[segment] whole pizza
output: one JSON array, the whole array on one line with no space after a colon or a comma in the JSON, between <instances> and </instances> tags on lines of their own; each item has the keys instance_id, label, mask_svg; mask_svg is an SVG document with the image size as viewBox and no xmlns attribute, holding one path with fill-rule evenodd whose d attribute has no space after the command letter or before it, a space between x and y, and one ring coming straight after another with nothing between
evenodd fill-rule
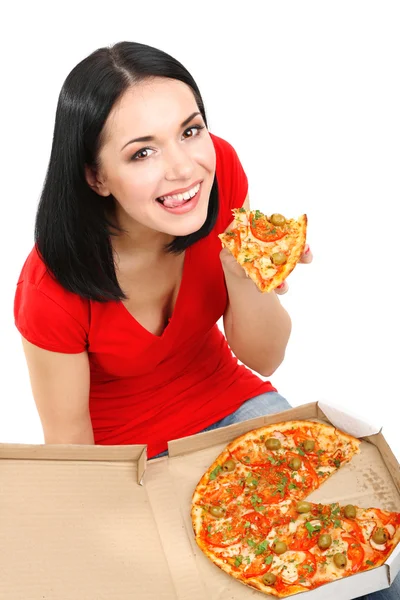
<instances>
[{"instance_id":1,"label":"whole pizza","mask_svg":"<svg viewBox=\"0 0 400 600\"><path fill-rule=\"evenodd\" d=\"M205 554L220 568L243 583L267 594L282 597L309 590L338 579L382 565L400 540L400 514L374 508L362 508L352 505L341 506L336 503L324 505L306 501L307 496L359 452L359 440L329 425L312 421L289 421L252 430L231 442L202 477L193 494L191 515L196 542Z\"/></svg>"}]
</instances>

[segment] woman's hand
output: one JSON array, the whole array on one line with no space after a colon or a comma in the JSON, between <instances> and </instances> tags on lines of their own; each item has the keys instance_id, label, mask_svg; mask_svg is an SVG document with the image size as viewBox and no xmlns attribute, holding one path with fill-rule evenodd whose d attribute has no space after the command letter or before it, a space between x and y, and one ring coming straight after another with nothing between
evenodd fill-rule
<instances>
[{"instance_id":1,"label":"woman's hand","mask_svg":"<svg viewBox=\"0 0 400 600\"><path fill-rule=\"evenodd\" d=\"M247 278L246 272L236 260L234 256L225 248L221 251L220 256L221 261L224 271L226 272L240 278ZM306 244L304 252L301 257L299 262L305 264L311 263L313 259L312 253L308 244ZM288 292L289 287L286 279L281 285L274 290L277 294L282 295Z\"/></svg>"}]
</instances>

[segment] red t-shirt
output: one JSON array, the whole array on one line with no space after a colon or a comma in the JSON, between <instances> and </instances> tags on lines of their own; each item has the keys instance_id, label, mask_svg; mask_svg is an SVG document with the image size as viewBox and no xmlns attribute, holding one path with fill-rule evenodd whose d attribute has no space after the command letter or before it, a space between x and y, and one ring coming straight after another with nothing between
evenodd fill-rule
<instances>
[{"instance_id":1,"label":"red t-shirt","mask_svg":"<svg viewBox=\"0 0 400 600\"><path fill-rule=\"evenodd\" d=\"M226 309L227 295L220 258L221 243L217 235L225 230L232 220L231 210L242 206L248 190L247 179L234 149L225 141L213 135L212 139L216 150L216 172L219 194L219 215L212 232L186 250L182 280L174 312L168 325L161 336L153 335L136 321L121 302L100 302L88 300L66 290L49 275L35 248L31 252L23 267L17 286L14 309L16 326L25 339L46 350L64 353L88 352L90 364L90 391L89 406L96 445L147 444L149 457L167 449L167 441L196 433L234 411L246 400L262 393L276 390L269 382L265 382L244 366L238 364L217 324Z\"/></svg>"}]
</instances>

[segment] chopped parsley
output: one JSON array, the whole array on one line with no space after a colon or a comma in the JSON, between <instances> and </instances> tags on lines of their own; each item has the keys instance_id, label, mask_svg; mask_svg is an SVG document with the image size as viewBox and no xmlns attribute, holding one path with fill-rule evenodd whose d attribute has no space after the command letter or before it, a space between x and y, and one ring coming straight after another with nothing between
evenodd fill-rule
<instances>
[{"instance_id":1,"label":"chopped parsley","mask_svg":"<svg viewBox=\"0 0 400 600\"><path fill-rule=\"evenodd\" d=\"M334 463L335 467L339 468L341 464L341 461L340 460L336 458L335 460L334 458Z\"/></svg>"},{"instance_id":2,"label":"chopped parsley","mask_svg":"<svg viewBox=\"0 0 400 600\"><path fill-rule=\"evenodd\" d=\"M337 528L341 527L341 521L337 519L335 519L334 522L334 527Z\"/></svg>"},{"instance_id":3,"label":"chopped parsley","mask_svg":"<svg viewBox=\"0 0 400 600\"><path fill-rule=\"evenodd\" d=\"M312 573L314 569L313 565L303 565L303 567L308 573Z\"/></svg>"},{"instance_id":4,"label":"chopped parsley","mask_svg":"<svg viewBox=\"0 0 400 600\"><path fill-rule=\"evenodd\" d=\"M214 470L210 473L209 479L212 480L216 479L219 473L222 469L221 465L217 465Z\"/></svg>"},{"instance_id":5,"label":"chopped parsley","mask_svg":"<svg viewBox=\"0 0 400 600\"><path fill-rule=\"evenodd\" d=\"M271 565L273 561L273 555L271 554L269 555L265 558L264 563L268 565Z\"/></svg>"},{"instance_id":6,"label":"chopped parsley","mask_svg":"<svg viewBox=\"0 0 400 600\"><path fill-rule=\"evenodd\" d=\"M238 567L242 564L243 558L243 556L241 555L237 555L235 558L235 563L234 563L236 567Z\"/></svg>"},{"instance_id":7,"label":"chopped parsley","mask_svg":"<svg viewBox=\"0 0 400 600\"><path fill-rule=\"evenodd\" d=\"M260 504L262 503L262 498L261 498L255 494L253 494L250 501L254 508L256 507L257 503Z\"/></svg>"},{"instance_id":8,"label":"chopped parsley","mask_svg":"<svg viewBox=\"0 0 400 600\"><path fill-rule=\"evenodd\" d=\"M312 536L312 534L321 530L321 526L319 525L314 526L309 522L308 521L305 525L306 528L308 532L310 539Z\"/></svg>"},{"instance_id":9,"label":"chopped parsley","mask_svg":"<svg viewBox=\"0 0 400 600\"><path fill-rule=\"evenodd\" d=\"M259 544L258 545L255 551L255 555L257 556L263 553L267 550L268 546L268 542L269 541L265 540Z\"/></svg>"},{"instance_id":10,"label":"chopped parsley","mask_svg":"<svg viewBox=\"0 0 400 600\"><path fill-rule=\"evenodd\" d=\"M366 564L370 566L375 566L375 563L374 562L370 560L366 560Z\"/></svg>"}]
</instances>

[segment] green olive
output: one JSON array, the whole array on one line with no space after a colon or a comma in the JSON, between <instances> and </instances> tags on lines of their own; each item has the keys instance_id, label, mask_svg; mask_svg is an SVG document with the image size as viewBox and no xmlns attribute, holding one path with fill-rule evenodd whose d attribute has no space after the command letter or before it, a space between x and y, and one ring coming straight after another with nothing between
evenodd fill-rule
<instances>
[{"instance_id":1,"label":"green olive","mask_svg":"<svg viewBox=\"0 0 400 600\"><path fill-rule=\"evenodd\" d=\"M218 506L211 506L209 509L209 513L213 516L217 518L220 518L224 516L225 512L223 508Z\"/></svg>"},{"instance_id":2,"label":"green olive","mask_svg":"<svg viewBox=\"0 0 400 600\"><path fill-rule=\"evenodd\" d=\"M311 511L312 507L311 503L310 503L306 501L299 501L296 506L296 511L299 513L306 513Z\"/></svg>"},{"instance_id":3,"label":"green olive","mask_svg":"<svg viewBox=\"0 0 400 600\"><path fill-rule=\"evenodd\" d=\"M324 550L330 547L332 543L332 539L330 535L328 534L323 534L319 536L318 541L318 545L320 549Z\"/></svg>"},{"instance_id":4,"label":"green olive","mask_svg":"<svg viewBox=\"0 0 400 600\"><path fill-rule=\"evenodd\" d=\"M344 514L346 518L353 519L356 517L356 507L350 504L344 507Z\"/></svg>"},{"instance_id":5,"label":"green olive","mask_svg":"<svg viewBox=\"0 0 400 600\"><path fill-rule=\"evenodd\" d=\"M289 467L293 470L298 470L302 466L302 462L300 458L299 457L295 457L291 459L289 463Z\"/></svg>"},{"instance_id":6,"label":"green olive","mask_svg":"<svg viewBox=\"0 0 400 600\"><path fill-rule=\"evenodd\" d=\"M251 479L253 480L248 481L246 485L247 485L248 488L253 489L257 488L258 484L258 480L257 480Z\"/></svg>"},{"instance_id":7,"label":"green olive","mask_svg":"<svg viewBox=\"0 0 400 600\"><path fill-rule=\"evenodd\" d=\"M340 568L345 568L347 564L347 560L346 556L342 553L336 553L333 558L335 565Z\"/></svg>"},{"instance_id":8,"label":"green olive","mask_svg":"<svg viewBox=\"0 0 400 600\"><path fill-rule=\"evenodd\" d=\"M236 466L236 462L230 459L229 458L222 466L222 470L226 472L230 472L234 470Z\"/></svg>"},{"instance_id":9,"label":"green olive","mask_svg":"<svg viewBox=\"0 0 400 600\"><path fill-rule=\"evenodd\" d=\"M286 222L286 220L284 216L278 213L275 213L271 215L270 220L274 226L283 226Z\"/></svg>"},{"instance_id":10,"label":"green olive","mask_svg":"<svg viewBox=\"0 0 400 600\"><path fill-rule=\"evenodd\" d=\"M275 438L268 438L265 443L266 447L271 450L279 450L281 447L281 443L279 439Z\"/></svg>"},{"instance_id":11,"label":"green olive","mask_svg":"<svg viewBox=\"0 0 400 600\"><path fill-rule=\"evenodd\" d=\"M277 578L275 574L268 572L262 576L262 581L265 585L270 586L275 584Z\"/></svg>"},{"instance_id":12,"label":"green olive","mask_svg":"<svg viewBox=\"0 0 400 600\"><path fill-rule=\"evenodd\" d=\"M280 541L276 541L273 545L273 551L277 554L282 554L286 552L287 550L287 546L285 542Z\"/></svg>"},{"instance_id":13,"label":"green olive","mask_svg":"<svg viewBox=\"0 0 400 600\"><path fill-rule=\"evenodd\" d=\"M306 452L311 452L314 450L315 446L315 441L310 439L304 440L303 447Z\"/></svg>"},{"instance_id":14,"label":"green olive","mask_svg":"<svg viewBox=\"0 0 400 600\"><path fill-rule=\"evenodd\" d=\"M287 257L285 253L280 251L278 252L272 253L271 258L272 262L276 265L282 265L286 263L287 261Z\"/></svg>"},{"instance_id":15,"label":"green olive","mask_svg":"<svg viewBox=\"0 0 400 600\"><path fill-rule=\"evenodd\" d=\"M377 528L372 536L372 539L375 543L379 545L384 544L386 543L388 539L388 535L387 531L383 528Z\"/></svg>"}]
</instances>

